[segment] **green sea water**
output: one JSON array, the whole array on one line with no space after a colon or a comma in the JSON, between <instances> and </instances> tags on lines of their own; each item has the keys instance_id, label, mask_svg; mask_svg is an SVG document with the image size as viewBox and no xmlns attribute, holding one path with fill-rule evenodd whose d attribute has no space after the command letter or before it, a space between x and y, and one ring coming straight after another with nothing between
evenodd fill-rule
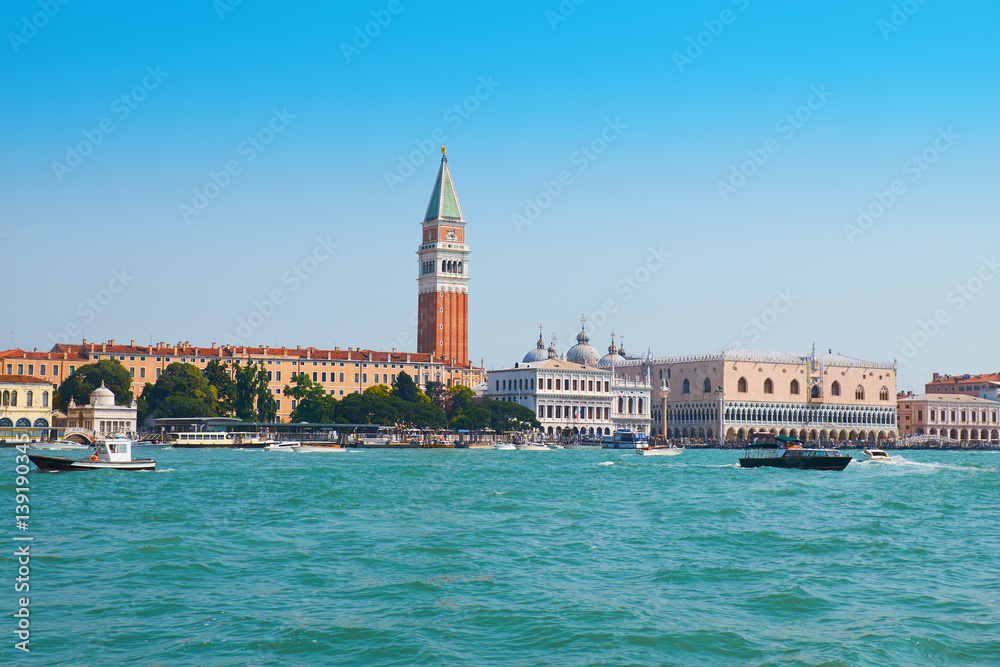
<instances>
[{"instance_id":1,"label":"green sea water","mask_svg":"<svg viewBox=\"0 0 1000 667\"><path fill-rule=\"evenodd\" d=\"M906 452L887 465L856 461L840 473L737 468L735 451L688 451L676 457L642 457L616 451L362 450L341 454L149 449L159 465L155 473L92 472L30 473L30 531L16 532L11 514L5 563L7 619L0 664L46 665L931 665L1000 664L1000 454L988 452ZM14 649L15 562L13 535L31 535L30 654ZM1 487L13 506L16 451L0 450L7 463Z\"/></svg>"}]
</instances>

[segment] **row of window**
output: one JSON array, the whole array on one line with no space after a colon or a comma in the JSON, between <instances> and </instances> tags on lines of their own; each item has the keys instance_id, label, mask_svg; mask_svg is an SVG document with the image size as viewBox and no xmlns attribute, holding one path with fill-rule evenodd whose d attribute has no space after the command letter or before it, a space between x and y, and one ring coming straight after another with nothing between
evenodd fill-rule
<instances>
[{"instance_id":1,"label":"row of window","mask_svg":"<svg viewBox=\"0 0 1000 667\"><path fill-rule=\"evenodd\" d=\"M748 380L742 376L737 382L737 392L742 393L748 393ZM765 378L763 385L763 393L768 394L774 394L774 382L769 378ZM792 379L789 386L789 394L794 395L800 395L800 385L797 379ZM841 387L838 381L833 381L830 392L831 396L841 396ZM865 400L865 389L859 384L855 391L855 400ZM702 393L712 393L712 387L710 379L705 377L702 387ZM883 401L889 401L889 391L887 387L881 387L878 398ZM691 385L689 379L684 379L682 387L682 394L691 394ZM819 398L820 391L818 386L813 386L812 398Z\"/></svg>"},{"instance_id":2,"label":"row of window","mask_svg":"<svg viewBox=\"0 0 1000 667\"><path fill-rule=\"evenodd\" d=\"M610 407L575 406L549 405L547 406L539 406L537 410L537 415L539 419L560 419L564 418L569 419L599 419L610 420Z\"/></svg>"},{"instance_id":3,"label":"row of window","mask_svg":"<svg viewBox=\"0 0 1000 667\"><path fill-rule=\"evenodd\" d=\"M17 364L17 375L24 375L25 364ZM27 364L27 375L32 376L34 375L34 364ZM6 367L6 374L11 375L13 374L13 364L7 362ZM46 376L46 364L40 364L39 371L39 375ZM52 364L51 371L53 375L58 375L58 364Z\"/></svg>"},{"instance_id":4,"label":"row of window","mask_svg":"<svg viewBox=\"0 0 1000 667\"><path fill-rule=\"evenodd\" d=\"M16 407L18 399L18 390L4 390L0 398L0 402L5 407ZM34 407L34 391L28 390L25 397L26 403L26 407ZM49 391L43 391L41 398L41 407L49 407Z\"/></svg>"},{"instance_id":5,"label":"row of window","mask_svg":"<svg viewBox=\"0 0 1000 667\"><path fill-rule=\"evenodd\" d=\"M186 358L182 357L175 360L181 363L204 364L217 359L211 358ZM279 365L285 362L281 360L260 359L256 361L262 365L271 365L275 363ZM431 365L424 365L414 364L412 370L431 369ZM307 366L309 362L303 361L289 361L291 365ZM368 368L369 362L354 362L354 366ZM157 362L164 361L171 363L172 357L156 357ZM311 361L311 365L318 365L327 366L328 362ZM18 364L19 374L23 374L23 364ZM92 359L100 361L101 355L95 354ZM45 375L45 365L41 365L41 374ZM29 364L29 375L32 375L33 366ZM391 365L387 363L383 363L382 367L387 369ZM11 374L11 364L7 364L8 374ZM329 366L336 366L338 362L330 361ZM57 374L57 366L53 365L53 374ZM125 355L118 357L120 361L125 361ZM114 359L115 355L107 355L107 359ZM339 367L344 367L346 362L339 362ZM380 363L372 363L373 367L378 368ZM405 364L399 364L400 370L405 368ZM391 364L392 368L396 368L398 364ZM145 361L145 357L140 357L140 361ZM135 357L131 355L130 360L134 361ZM434 365L434 368L440 368L440 365ZM73 368L71 365L71 374Z\"/></svg>"},{"instance_id":6,"label":"row of window","mask_svg":"<svg viewBox=\"0 0 1000 667\"><path fill-rule=\"evenodd\" d=\"M602 392L602 381L576 379L562 378L544 378L538 377L538 390L551 389L558 391L585 391L594 392L596 387L597 392ZM508 380L496 380L495 385L495 391L530 390L532 383L531 379L520 378ZM610 392L610 381L605 380L603 384L603 392Z\"/></svg>"},{"instance_id":7,"label":"row of window","mask_svg":"<svg viewBox=\"0 0 1000 667\"><path fill-rule=\"evenodd\" d=\"M974 410L968 412L965 410L953 410L950 410L950 421L955 423L964 422L979 423L977 422L988 423L990 415L992 423L998 423L998 415L997 411L992 411L982 410L981 413ZM932 408L929 412L929 421L934 422L939 420L937 418L940 413L940 422L945 423L949 421L949 411L943 409L939 412ZM917 421L919 422L923 421L923 410L918 410ZM971 420L966 418L971 415ZM961 419L957 419L958 415Z\"/></svg>"},{"instance_id":8,"label":"row of window","mask_svg":"<svg viewBox=\"0 0 1000 667\"><path fill-rule=\"evenodd\" d=\"M46 428L50 426L47 420L43 418L36 419L34 423L25 418L19 418L16 423L8 418L0 418L0 428L8 428L12 427L23 428L28 428L33 426L36 428Z\"/></svg>"}]
</instances>

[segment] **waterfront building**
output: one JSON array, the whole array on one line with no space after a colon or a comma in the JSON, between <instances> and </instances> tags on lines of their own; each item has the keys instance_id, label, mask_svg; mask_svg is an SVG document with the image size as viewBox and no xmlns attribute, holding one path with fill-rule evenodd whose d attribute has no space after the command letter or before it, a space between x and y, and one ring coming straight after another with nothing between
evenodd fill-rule
<instances>
[{"instance_id":1,"label":"waterfront building","mask_svg":"<svg viewBox=\"0 0 1000 667\"><path fill-rule=\"evenodd\" d=\"M944 375L933 373L932 381L925 385L925 394L949 394L953 395L960 394L996 400L1000 386L1000 373L971 375L967 374L958 376Z\"/></svg>"},{"instance_id":2,"label":"waterfront building","mask_svg":"<svg viewBox=\"0 0 1000 667\"><path fill-rule=\"evenodd\" d=\"M546 350L541 334L535 347L526 354L523 360L512 367L488 371L485 394L489 399L516 402L532 410L541 424L544 435L555 438L579 435L611 435L615 429L627 428L649 434L651 423L651 389L648 377L631 378L617 377L611 369L598 367L598 353L589 343L589 336L583 327L577 337L577 343L560 359L553 344Z\"/></svg>"},{"instance_id":3,"label":"waterfront building","mask_svg":"<svg viewBox=\"0 0 1000 667\"><path fill-rule=\"evenodd\" d=\"M43 439L48 435L53 413L52 396L55 386L44 378L33 377L29 375L7 374L0 374L0 440L12 440L26 435L31 440Z\"/></svg>"},{"instance_id":4,"label":"waterfront building","mask_svg":"<svg viewBox=\"0 0 1000 667\"><path fill-rule=\"evenodd\" d=\"M212 344L207 347L194 346L187 341L171 345L163 342L150 346L136 345L134 339L124 346L113 340L102 343L91 343L84 340L82 344L56 344L49 353L26 353L18 349L0 353L0 363L19 374L32 369L56 387L78 367L107 359L116 360L128 370L133 378L131 388L137 398L147 383L155 382L170 363L176 362L193 364L203 371L210 361L260 364L267 371L270 390L278 403L278 420L288 420L296 402L282 396L284 385L291 384L293 375L304 373L331 395L341 398L346 394L359 393L376 384L391 385L399 372L406 371L423 390L431 380L449 386L461 385L471 387L485 379L482 369L468 363L460 365L426 354L391 351L387 352L353 348L328 350L310 347L306 348L232 346Z\"/></svg>"},{"instance_id":5,"label":"waterfront building","mask_svg":"<svg viewBox=\"0 0 1000 667\"><path fill-rule=\"evenodd\" d=\"M130 405L116 405L115 394L102 383L101 385L91 393L89 403L85 405L78 405L71 397L66 413L66 425L68 429L79 428L93 432L96 437L109 437L117 433L137 433L137 401L133 398Z\"/></svg>"},{"instance_id":6,"label":"waterfront building","mask_svg":"<svg viewBox=\"0 0 1000 667\"><path fill-rule=\"evenodd\" d=\"M896 415L896 364L861 360L833 353L800 355L791 353L741 350L728 350L714 354L638 359L630 359L616 368L616 373L634 378L649 373L653 385L663 390L654 409L654 430L670 437L717 442L720 432L728 443L744 442L756 433L764 432L822 442L872 442L895 439L898 434Z\"/></svg>"},{"instance_id":7,"label":"waterfront building","mask_svg":"<svg viewBox=\"0 0 1000 667\"><path fill-rule=\"evenodd\" d=\"M913 436L936 436L966 443L1000 444L1000 405L995 401L967 395L941 394L909 395L898 397L899 428L902 435Z\"/></svg>"},{"instance_id":8,"label":"waterfront building","mask_svg":"<svg viewBox=\"0 0 1000 667\"><path fill-rule=\"evenodd\" d=\"M466 243L465 222L452 179L444 146L441 163L422 225L422 239L417 251L418 259L418 352L447 360L452 364L467 365L469 360L468 343L468 316L469 248Z\"/></svg>"}]
</instances>

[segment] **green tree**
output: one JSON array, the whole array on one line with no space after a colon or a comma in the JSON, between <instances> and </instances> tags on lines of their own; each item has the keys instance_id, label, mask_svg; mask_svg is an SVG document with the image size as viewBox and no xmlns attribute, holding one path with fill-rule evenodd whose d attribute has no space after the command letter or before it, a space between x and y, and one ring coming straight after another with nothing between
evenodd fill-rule
<instances>
[{"instance_id":1,"label":"green tree","mask_svg":"<svg viewBox=\"0 0 1000 667\"><path fill-rule=\"evenodd\" d=\"M134 397L131 387L132 383L132 375L116 360L102 360L92 364L88 364L80 367L63 382L57 391L59 409L66 411L71 398L79 405L89 403L91 393L103 383L107 389L111 390L115 396L115 403L119 405L130 405Z\"/></svg>"},{"instance_id":2,"label":"green tree","mask_svg":"<svg viewBox=\"0 0 1000 667\"><path fill-rule=\"evenodd\" d=\"M296 406L291 415L291 421L296 422L323 423L330 423L334 421L337 401L333 396L327 394L321 385L310 380L307 374L301 373L293 376L294 386L286 385L283 391L284 395L296 401Z\"/></svg>"},{"instance_id":3,"label":"green tree","mask_svg":"<svg viewBox=\"0 0 1000 667\"><path fill-rule=\"evenodd\" d=\"M385 385L380 384L378 385L374 385L364 390L363 394L369 395L386 396L386 397L391 395L390 388Z\"/></svg>"},{"instance_id":4,"label":"green tree","mask_svg":"<svg viewBox=\"0 0 1000 667\"><path fill-rule=\"evenodd\" d=\"M218 360L212 360L206 366L204 370L204 374L210 385L215 387L220 404L218 411L218 415L227 415L232 414L233 410L232 404L235 385L229 365L225 362L221 362Z\"/></svg>"},{"instance_id":5,"label":"green tree","mask_svg":"<svg viewBox=\"0 0 1000 667\"><path fill-rule=\"evenodd\" d=\"M448 419L452 419L463 414L468 414L470 410L474 407L475 394L472 389L461 385L457 385L448 389L449 398L448 402L450 408L447 412Z\"/></svg>"},{"instance_id":6,"label":"green tree","mask_svg":"<svg viewBox=\"0 0 1000 667\"><path fill-rule=\"evenodd\" d=\"M479 408L488 410L491 415L491 427L496 431L500 432L513 430L520 431L529 430L542 427L531 409L513 402L497 401L487 399L482 401Z\"/></svg>"},{"instance_id":7,"label":"green tree","mask_svg":"<svg viewBox=\"0 0 1000 667\"><path fill-rule=\"evenodd\" d=\"M419 389L409 374L401 371L397 376L396 380L393 384L392 395L396 396L405 401L413 403L418 401L421 393Z\"/></svg>"},{"instance_id":8,"label":"green tree","mask_svg":"<svg viewBox=\"0 0 1000 667\"><path fill-rule=\"evenodd\" d=\"M259 376L258 371L262 369L259 364L248 360L247 366L241 366L238 361L233 361L234 377L234 384L232 396L232 408L237 418L246 421L255 421L257 417L256 405L260 390Z\"/></svg>"},{"instance_id":9,"label":"green tree","mask_svg":"<svg viewBox=\"0 0 1000 667\"><path fill-rule=\"evenodd\" d=\"M144 421L147 416L160 417L203 417L218 416L219 405L216 390L197 367L192 364L174 362L169 365L155 383L147 384L139 401L139 419Z\"/></svg>"}]
</instances>

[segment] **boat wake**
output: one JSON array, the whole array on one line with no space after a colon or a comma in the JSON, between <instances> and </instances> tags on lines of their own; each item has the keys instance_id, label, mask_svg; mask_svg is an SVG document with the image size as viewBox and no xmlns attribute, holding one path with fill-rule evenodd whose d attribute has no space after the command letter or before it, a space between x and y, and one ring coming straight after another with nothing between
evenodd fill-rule
<instances>
[{"instance_id":1,"label":"boat wake","mask_svg":"<svg viewBox=\"0 0 1000 667\"><path fill-rule=\"evenodd\" d=\"M615 462L613 461L602 461L604 462L600 462L596 465L603 466L610 466L615 464Z\"/></svg>"},{"instance_id":2,"label":"boat wake","mask_svg":"<svg viewBox=\"0 0 1000 667\"><path fill-rule=\"evenodd\" d=\"M987 466L981 467L960 465L940 462L926 462L910 460L901 455L894 455L884 460L876 461L855 459L852 463L852 465L877 468L882 466L903 467L908 467L923 470L946 470L984 472L996 472L995 466Z\"/></svg>"}]
</instances>

